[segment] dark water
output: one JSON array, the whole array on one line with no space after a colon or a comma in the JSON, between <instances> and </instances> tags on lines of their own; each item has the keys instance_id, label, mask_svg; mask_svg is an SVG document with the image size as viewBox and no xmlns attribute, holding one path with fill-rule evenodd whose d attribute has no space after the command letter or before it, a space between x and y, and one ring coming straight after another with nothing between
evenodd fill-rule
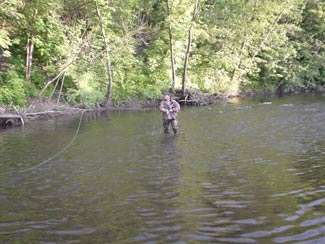
<instances>
[{"instance_id":1,"label":"dark water","mask_svg":"<svg viewBox=\"0 0 325 244\"><path fill-rule=\"evenodd\" d=\"M158 111L109 113L99 116L95 114L84 114L78 135L71 146L66 148L78 128L79 119L35 123L24 127L0 131L0 243L39 243L43 244L66 243L280 243L295 243L306 244L325 243L325 97L308 95L280 98L234 100L229 104L210 107L183 107L179 115L181 134L177 136L162 134L161 117ZM53 160L45 161L53 156Z\"/></svg>"}]
</instances>

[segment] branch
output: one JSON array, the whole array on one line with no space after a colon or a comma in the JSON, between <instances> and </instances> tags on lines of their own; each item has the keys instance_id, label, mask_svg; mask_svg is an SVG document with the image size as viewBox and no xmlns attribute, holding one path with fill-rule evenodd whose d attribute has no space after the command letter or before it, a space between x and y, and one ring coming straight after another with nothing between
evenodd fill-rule
<instances>
[{"instance_id":1,"label":"branch","mask_svg":"<svg viewBox=\"0 0 325 244\"><path fill-rule=\"evenodd\" d=\"M59 74L52 79L48 81L42 90L40 91L39 96L41 96L50 84L51 84L59 78L61 77L61 76L65 71L74 61L73 59L72 62L71 60L68 64L67 63L64 67L59 73Z\"/></svg>"},{"instance_id":2,"label":"branch","mask_svg":"<svg viewBox=\"0 0 325 244\"><path fill-rule=\"evenodd\" d=\"M67 63L59 73L59 74L52 79L48 81L44 87L39 94L39 98L42 95L49 85L53 83L56 80L61 77L70 65L73 64L81 52L84 45L82 42L80 48L78 51L71 60L71 61ZM81 40L84 36L86 32L87 28L84 29L86 30L82 33L81 38Z\"/></svg>"}]
</instances>

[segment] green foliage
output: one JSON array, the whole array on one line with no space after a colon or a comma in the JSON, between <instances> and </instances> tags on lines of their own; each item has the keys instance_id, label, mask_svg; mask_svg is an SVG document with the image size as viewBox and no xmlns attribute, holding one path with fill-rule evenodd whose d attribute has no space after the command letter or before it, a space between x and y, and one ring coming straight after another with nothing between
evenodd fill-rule
<instances>
[{"instance_id":1,"label":"green foliage","mask_svg":"<svg viewBox=\"0 0 325 244\"><path fill-rule=\"evenodd\" d=\"M10 44L10 39L7 31L6 31L2 29L0 29L0 48L8 49L11 43Z\"/></svg>"},{"instance_id":2,"label":"green foliage","mask_svg":"<svg viewBox=\"0 0 325 244\"><path fill-rule=\"evenodd\" d=\"M299 62L301 68L299 73L300 77L304 80L304 84L309 87L320 85L325 85L325 2L318 0L313 0L307 2L305 10L303 13L303 20L301 26L302 30L299 36L297 36L297 40L299 44L298 48Z\"/></svg>"},{"instance_id":3,"label":"green foliage","mask_svg":"<svg viewBox=\"0 0 325 244\"><path fill-rule=\"evenodd\" d=\"M96 90L81 90L83 89L78 90L70 88L69 87L66 93L66 97L67 101L71 104L83 103L84 104L93 104L101 100L103 100L103 95L100 91Z\"/></svg>"},{"instance_id":4,"label":"green foliage","mask_svg":"<svg viewBox=\"0 0 325 244\"><path fill-rule=\"evenodd\" d=\"M0 87L0 99L2 103L24 104L27 98L37 95L47 82L55 77L63 70L65 79L63 92L70 103L93 103L104 99L108 88L107 57L110 58L113 85L112 98L114 103L131 100L133 97L154 99L160 97L161 91L171 88L172 82L169 40L169 26L172 30L174 53L174 60L177 78L176 89L180 89L189 27L193 37L189 62L187 88L196 88L205 92L234 94L241 90L284 91L325 85L325 3L321 0L308 0L267 1L245 0L223 1L216 0L200 1L199 12L196 21L192 21L193 7L194 1L168 0L169 12L167 12L167 0L161 1L140 0L110 1L109 5L103 0L60 1L33 0L29 1L13 0L1 2L0 8L0 23L2 27L0 31L0 49L7 58L0 57L1 78ZM26 47L28 38L34 45L32 60L31 85L24 81L26 65ZM105 52L105 44L96 11L96 2L101 10L101 18L106 34L106 43L109 47L109 54ZM50 85L44 94L51 95L56 81ZM11 67L6 71L3 67Z\"/></svg>"},{"instance_id":5,"label":"green foliage","mask_svg":"<svg viewBox=\"0 0 325 244\"><path fill-rule=\"evenodd\" d=\"M98 89L99 85L99 83L95 80L94 79L95 75L90 72L86 72L88 73L82 73L78 78L75 85L76 89L72 88L68 88L67 91L66 95L67 101L73 104L77 103L92 104L97 102L101 100L103 100L103 93Z\"/></svg>"},{"instance_id":6,"label":"green foliage","mask_svg":"<svg viewBox=\"0 0 325 244\"><path fill-rule=\"evenodd\" d=\"M29 84L26 84L25 86L25 90L27 98L32 97L36 97L39 93L40 89L39 91L39 88L33 83Z\"/></svg>"},{"instance_id":7,"label":"green foliage","mask_svg":"<svg viewBox=\"0 0 325 244\"><path fill-rule=\"evenodd\" d=\"M25 92L24 83L24 79L23 79L14 71L9 71L1 74L0 87L1 85L0 94L0 104L11 104L15 105L22 106L25 104L27 98Z\"/></svg>"},{"instance_id":8,"label":"green foliage","mask_svg":"<svg viewBox=\"0 0 325 244\"><path fill-rule=\"evenodd\" d=\"M8 50L12 42L9 31L10 28L8 28L6 22L11 23L9 22L15 21L23 16L19 13L19 9L23 6L23 1L21 0L13 0L9 1L2 1L0 4L0 22L1 26L0 33L0 48L4 49L4 56L10 57L10 53Z\"/></svg>"}]
</instances>

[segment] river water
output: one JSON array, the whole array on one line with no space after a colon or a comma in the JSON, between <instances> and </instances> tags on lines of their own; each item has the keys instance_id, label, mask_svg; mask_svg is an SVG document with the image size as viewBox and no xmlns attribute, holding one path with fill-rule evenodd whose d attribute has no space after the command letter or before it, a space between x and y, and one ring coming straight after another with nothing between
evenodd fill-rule
<instances>
[{"instance_id":1,"label":"river water","mask_svg":"<svg viewBox=\"0 0 325 244\"><path fill-rule=\"evenodd\" d=\"M303 95L277 98L235 99L221 105L202 107L183 107L179 115L180 135L163 135L160 111L112 112L104 114L84 114L82 118L42 121L20 127L0 131L0 243L38 243L43 244L66 243L233 243L293 243L308 244L325 243L325 96Z\"/></svg>"}]
</instances>

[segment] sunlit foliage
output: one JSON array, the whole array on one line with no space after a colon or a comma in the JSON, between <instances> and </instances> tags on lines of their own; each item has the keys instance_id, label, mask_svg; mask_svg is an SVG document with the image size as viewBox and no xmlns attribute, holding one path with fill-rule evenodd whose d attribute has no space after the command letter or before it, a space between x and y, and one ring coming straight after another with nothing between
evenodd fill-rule
<instances>
[{"instance_id":1,"label":"sunlit foliage","mask_svg":"<svg viewBox=\"0 0 325 244\"><path fill-rule=\"evenodd\" d=\"M321 0L273 0L234 0L230 1L210 0L199 0L199 9L196 21L192 20L194 1L172 0L155 1L143 0L109 1L97 0L52 0L32 0L28 1L13 0L1 2L0 9L0 103L7 104L12 103L22 105L32 96L57 94L60 88L59 83L63 82L62 94L70 103L93 103L104 100L108 90L107 57L106 51L108 46L112 75L112 103L130 100L135 97L142 99L159 97L162 90L171 88L172 82L170 40L174 50L173 58L177 79L174 87L180 90L189 27L192 32L192 39L186 84L186 88L192 88L211 93L237 94L241 92L262 92L291 91L298 89L314 89L325 84L325 3ZM26 80L26 64L28 44L32 44L30 81ZM101 20L96 15L96 5L101 10ZM106 35L104 40L102 34L101 23ZM172 41L170 38L169 27L172 32Z\"/></svg>"}]
</instances>

